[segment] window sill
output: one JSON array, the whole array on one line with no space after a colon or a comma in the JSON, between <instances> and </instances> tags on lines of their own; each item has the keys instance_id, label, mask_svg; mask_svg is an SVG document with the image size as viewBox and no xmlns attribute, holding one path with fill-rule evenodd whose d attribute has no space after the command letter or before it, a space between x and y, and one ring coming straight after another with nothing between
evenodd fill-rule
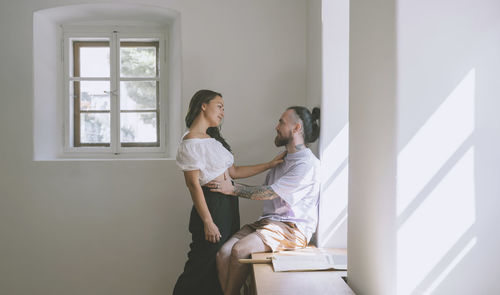
<instances>
[{"instance_id":1,"label":"window sill","mask_svg":"<svg viewBox=\"0 0 500 295\"><path fill-rule=\"evenodd\" d=\"M173 160L176 158L170 156L165 153L124 153L120 154L104 153L66 153L59 156L55 161L101 161L131 160Z\"/></svg>"},{"instance_id":2,"label":"window sill","mask_svg":"<svg viewBox=\"0 0 500 295\"><path fill-rule=\"evenodd\" d=\"M144 156L138 157L139 156L131 157L119 157L113 158L109 157L96 157L98 156L90 157L75 157L67 156L58 158L50 159L35 159L34 162L75 162L73 161L83 162L109 161L113 162L116 161L175 161L175 157L165 156L159 157L154 157L150 155L146 155L148 156Z\"/></svg>"}]
</instances>

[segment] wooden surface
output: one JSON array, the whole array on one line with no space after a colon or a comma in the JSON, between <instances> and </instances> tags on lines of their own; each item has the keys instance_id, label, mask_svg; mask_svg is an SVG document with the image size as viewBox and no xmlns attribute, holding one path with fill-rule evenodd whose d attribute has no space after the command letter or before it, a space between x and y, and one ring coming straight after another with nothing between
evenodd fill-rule
<instances>
[{"instance_id":1,"label":"wooden surface","mask_svg":"<svg viewBox=\"0 0 500 295\"><path fill-rule=\"evenodd\" d=\"M318 271L296 272L274 272L272 264L252 264L253 280L253 288L256 295L266 295L270 294L277 295L283 294L290 295L298 294L314 295L319 294L323 295L332 294L355 294L345 282L342 277L347 275L347 271ZM286 251L286 254L295 254L300 255L301 252L323 252L325 251L337 254L347 253L345 249L327 249L310 248L293 251ZM273 253L253 253L251 259L265 259L274 255Z\"/></svg>"}]
</instances>

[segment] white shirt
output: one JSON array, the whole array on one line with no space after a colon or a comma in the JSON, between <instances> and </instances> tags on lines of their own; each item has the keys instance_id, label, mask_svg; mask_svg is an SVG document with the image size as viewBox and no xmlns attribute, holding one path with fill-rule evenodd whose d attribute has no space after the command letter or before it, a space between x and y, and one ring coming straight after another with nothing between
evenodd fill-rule
<instances>
[{"instance_id":1,"label":"white shirt","mask_svg":"<svg viewBox=\"0 0 500 295\"><path fill-rule=\"evenodd\" d=\"M318 217L318 204L320 188L319 169L320 163L310 149L305 149L294 153L286 155L283 162L268 172L265 185L270 185L273 190L279 197L271 200L264 200L264 206L263 213L260 219L267 218L277 221L295 223L300 231L306 236L308 241L316 229Z\"/></svg>"},{"instance_id":2,"label":"white shirt","mask_svg":"<svg viewBox=\"0 0 500 295\"><path fill-rule=\"evenodd\" d=\"M234 157L220 142L213 138L193 138L182 140L177 151L176 162L180 169L184 171L200 170L199 177L200 184L203 185L214 179L225 172L228 168L232 166L234 162Z\"/></svg>"}]
</instances>

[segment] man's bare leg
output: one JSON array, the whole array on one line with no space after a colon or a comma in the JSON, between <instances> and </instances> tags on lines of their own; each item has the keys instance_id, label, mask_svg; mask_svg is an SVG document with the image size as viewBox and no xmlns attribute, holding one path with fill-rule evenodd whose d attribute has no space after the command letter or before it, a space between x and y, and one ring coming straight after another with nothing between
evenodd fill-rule
<instances>
[{"instance_id":1,"label":"man's bare leg","mask_svg":"<svg viewBox=\"0 0 500 295\"><path fill-rule=\"evenodd\" d=\"M222 289L225 294L227 284L230 258L232 249L235 243L239 242L239 239L233 237L226 241L217 253L216 260L219 281Z\"/></svg>"},{"instance_id":2,"label":"man's bare leg","mask_svg":"<svg viewBox=\"0 0 500 295\"><path fill-rule=\"evenodd\" d=\"M236 242L232 248L230 258L229 269L227 277L227 284L223 294L230 295L239 295L241 287L244 283L249 272L250 268L250 264L243 264L239 263L238 259L243 258L250 258L250 253L261 252L266 252L271 251L270 247L264 244L260 237L256 233L252 233Z\"/></svg>"}]
</instances>

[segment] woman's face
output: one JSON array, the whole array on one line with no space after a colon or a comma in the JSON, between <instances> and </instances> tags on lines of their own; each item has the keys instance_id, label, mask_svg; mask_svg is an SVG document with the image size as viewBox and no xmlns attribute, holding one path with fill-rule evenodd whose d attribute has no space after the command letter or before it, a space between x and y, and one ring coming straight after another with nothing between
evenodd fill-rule
<instances>
[{"instance_id":1,"label":"woman's face","mask_svg":"<svg viewBox=\"0 0 500 295\"><path fill-rule=\"evenodd\" d=\"M222 98L223 97L217 96L215 98L209 101L209 103L203 104L203 105L202 109L205 117L208 121L210 125L210 127L215 127L220 125L224 116L224 102Z\"/></svg>"}]
</instances>

